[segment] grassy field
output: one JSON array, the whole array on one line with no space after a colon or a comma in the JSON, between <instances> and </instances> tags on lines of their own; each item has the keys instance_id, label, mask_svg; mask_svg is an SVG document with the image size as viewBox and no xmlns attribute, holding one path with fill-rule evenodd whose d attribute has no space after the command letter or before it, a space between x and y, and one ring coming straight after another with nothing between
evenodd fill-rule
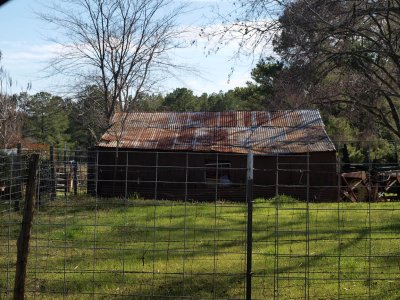
<instances>
[{"instance_id":1,"label":"grassy field","mask_svg":"<svg viewBox=\"0 0 400 300\"><path fill-rule=\"evenodd\" d=\"M27 278L27 298L54 299L60 298L77 299L93 298L106 299L176 299L180 298L197 299L243 299L245 294L246 250L246 205L231 202L203 203L140 200L136 199L91 199L80 197L48 203L36 212L32 235ZM314 203L308 204L290 201L287 197L273 200L256 200L254 206L253 229L253 299L273 299L274 295L282 299L400 299L400 203ZM0 299L12 298L16 253L16 241L22 215L7 211L7 203L2 203L0 219Z\"/></svg>"}]
</instances>

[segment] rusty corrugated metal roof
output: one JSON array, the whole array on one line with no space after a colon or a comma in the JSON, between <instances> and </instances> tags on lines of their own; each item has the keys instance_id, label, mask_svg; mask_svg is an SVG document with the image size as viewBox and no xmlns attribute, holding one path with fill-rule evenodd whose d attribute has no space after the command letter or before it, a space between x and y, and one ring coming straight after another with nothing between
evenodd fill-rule
<instances>
[{"instance_id":1,"label":"rusty corrugated metal roof","mask_svg":"<svg viewBox=\"0 0 400 300\"><path fill-rule=\"evenodd\" d=\"M256 111L250 112L246 111L228 112L175 112L141 113L137 112L125 113L116 113L112 120L113 125L102 137L97 146L110 148L117 147L121 148L208 152L247 153L250 149L257 154L296 153L335 151L335 147L326 133L322 119L318 110L289 110L287 111Z\"/></svg>"}]
</instances>

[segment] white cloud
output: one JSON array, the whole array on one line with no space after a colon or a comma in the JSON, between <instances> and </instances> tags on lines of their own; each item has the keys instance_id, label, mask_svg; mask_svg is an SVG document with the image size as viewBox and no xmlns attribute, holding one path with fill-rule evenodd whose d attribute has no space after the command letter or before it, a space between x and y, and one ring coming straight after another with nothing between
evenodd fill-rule
<instances>
[{"instance_id":1,"label":"white cloud","mask_svg":"<svg viewBox=\"0 0 400 300\"><path fill-rule=\"evenodd\" d=\"M15 42L2 41L0 45L3 55L1 63L10 74L10 75L16 83L14 86L14 92L18 92L25 89L28 83L32 83L32 92L37 92L43 90L49 90L49 88L54 81L47 78L46 79L43 70L47 63L54 53L60 49L59 45L50 43L44 44L30 44L25 42L13 41Z\"/></svg>"},{"instance_id":2,"label":"white cloud","mask_svg":"<svg viewBox=\"0 0 400 300\"><path fill-rule=\"evenodd\" d=\"M223 25L219 24L216 24L205 27L197 27L195 26L187 27L183 36L184 41L191 46L187 48L176 50L174 54L179 63L186 64L196 68L200 75L187 77L182 73L177 80L173 79L169 80L168 85L172 87L186 87L192 89L197 95L205 92L209 93L229 90L239 86L245 86L246 82L251 80L250 72L261 55L272 55L272 46L268 49L259 46L254 49L243 47L248 51L247 55L237 56L241 37L240 33L233 30L230 34L231 37L230 42L219 44L218 36L207 36L202 32L217 32L223 30Z\"/></svg>"},{"instance_id":3,"label":"white cloud","mask_svg":"<svg viewBox=\"0 0 400 300\"><path fill-rule=\"evenodd\" d=\"M197 94L224 91L245 85L246 81L250 80L250 72L262 50L258 48L247 50L253 50L254 57L246 56L234 60L242 36L239 32L234 30L229 33L230 42L219 44L218 36L206 35L202 33L220 32L224 29L222 24L216 24L204 27L196 26L185 27L182 39L189 47L175 50L170 56L176 63L186 65L197 70L197 74L189 73L180 73L176 79L171 79L163 84L168 91L178 87L186 87L191 89ZM0 48L3 52L3 58L2 63L17 80L23 85L32 80L34 91L52 88L55 79L45 79L43 71L46 65L53 56L64 49L61 45L53 43L36 44L14 41L0 41ZM233 25L232 29L236 29Z\"/></svg>"}]
</instances>

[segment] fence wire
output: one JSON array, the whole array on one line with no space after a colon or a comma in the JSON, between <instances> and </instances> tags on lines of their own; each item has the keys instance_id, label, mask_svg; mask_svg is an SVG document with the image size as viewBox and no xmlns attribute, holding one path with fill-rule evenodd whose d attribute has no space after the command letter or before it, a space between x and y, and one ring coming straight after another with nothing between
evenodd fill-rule
<instances>
[{"instance_id":1,"label":"fence wire","mask_svg":"<svg viewBox=\"0 0 400 300\"><path fill-rule=\"evenodd\" d=\"M84 151L64 149L51 149L41 152L37 197L27 271L26 298L57 298L196 299L331 299L398 299L400 295L400 207L398 196L400 168L397 162L379 162L366 155L361 164L350 164L337 153L278 154L269 156L254 155L251 167L253 181L249 182L248 156L243 154L136 151L95 149ZM12 299L16 262L16 243L20 229L29 152L23 151L0 154L0 299Z\"/></svg>"}]
</instances>

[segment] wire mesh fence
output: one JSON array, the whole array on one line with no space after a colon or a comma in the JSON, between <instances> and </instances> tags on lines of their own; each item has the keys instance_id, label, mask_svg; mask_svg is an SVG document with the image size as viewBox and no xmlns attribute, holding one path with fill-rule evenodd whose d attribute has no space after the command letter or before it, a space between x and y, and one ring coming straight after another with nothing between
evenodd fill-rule
<instances>
[{"instance_id":1,"label":"wire mesh fence","mask_svg":"<svg viewBox=\"0 0 400 300\"><path fill-rule=\"evenodd\" d=\"M37 185L36 209L32 227L25 293L28 298L40 298L215 299L394 299L400 298L400 236L400 208L398 193L400 168L396 161L375 161L366 150L360 164L350 164L340 152L263 155L215 153L132 151L120 149L92 149L85 151L52 148L42 152ZM0 299L13 298L16 257L16 243L21 225L29 153L22 150L1 154L0 159L0 228Z\"/></svg>"}]
</instances>

